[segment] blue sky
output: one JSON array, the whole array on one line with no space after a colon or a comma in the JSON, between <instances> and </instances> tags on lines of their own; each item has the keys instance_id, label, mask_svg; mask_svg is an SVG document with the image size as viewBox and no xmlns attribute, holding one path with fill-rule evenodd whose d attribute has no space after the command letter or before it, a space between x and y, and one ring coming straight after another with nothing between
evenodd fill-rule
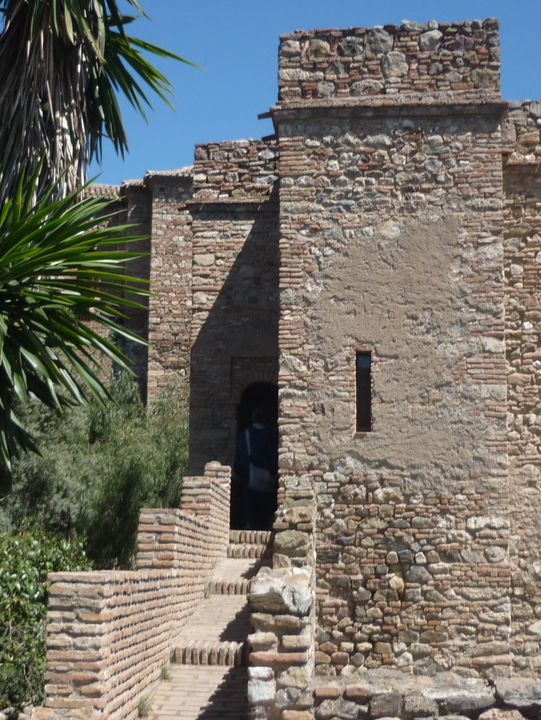
<instances>
[{"instance_id":1,"label":"blue sky","mask_svg":"<svg viewBox=\"0 0 541 720\"><path fill-rule=\"evenodd\" d=\"M209 0L141 0L151 19L138 21L133 27L134 34L178 53L204 67L202 71L171 62L158 63L174 85L174 112L157 99L146 123L127 107L125 113L130 152L124 159L117 158L112 148L106 147L102 167L93 166L91 175L100 173L99 182L114 183L141 177L149 170L170 169L192 164L195 143L263 136L272 132L270 120L259 121L256 115L267 110L277 98L277 51L279 35L297 29L340 27L360 27L398 23L405 19L422 22L432 19L443 21L497 17L501 24L502 63L502 93L505 99L541 98L541 0L341 0Z\"/></svg>"}]
</instances>

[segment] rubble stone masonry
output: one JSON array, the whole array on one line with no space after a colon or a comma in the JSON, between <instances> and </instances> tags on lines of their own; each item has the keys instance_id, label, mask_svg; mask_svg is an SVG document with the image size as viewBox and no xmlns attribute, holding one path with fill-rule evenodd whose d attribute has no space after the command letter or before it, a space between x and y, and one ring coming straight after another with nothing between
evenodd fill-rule
<instances>
[{"instance_id":1,"label":"rubble stone masonry","mask_svg":"<svg viewBox=\"0 0 541 720\"><path fill-rule=\"evenodd\" d=\"M541 569L541 555L539 543L539 502L541 486L541 178L539 174L541 154L540 130L541 124L541 103L511 104L503 129L504 153L505 240L506 333L506 350L508 365L508 435L510 484L512 500L510 507L512 579L512 641L516 665L539 672L541 665L541 595L540 591Z\"/></svg>"},{"instance_id":2,"label":"rubble stone masonry","mask_svg":"<svg viewBox=\"0 0 541 720\"><path fill-rule=\"evenodd\" d=\"M436 104L443 95L451 93L470 93L476 96L498 97L500 84L499 65L499 36L497 20L488 20L483 23L476 21L457 24L431 22L427 26L409 22L399 26L303 31L281 36L279 80L279 100L288 103L304 99L315 100L333 98L339 100L369 96L385 96L400 95L396 99L400 105L408 94L424 95L425 100L436 97Z\"/></svg>"},{"instance_id":3,"label":"rubble stone masonry","mask_svg":"<svg viewBox=\"0 0 541 720\"><path fill-rule=\"evenodd\" d=\"M510 580L504 322L502 175L500 123L504 107L496 96L498 66L493 21L482 25L390 28L351 35L328 33L288 36L281 44L282 102L272 111L279 137L281 294L280 371L281 470L287 481L313 473L318 505L316 560L319 622L316 673L325 674L389 664L423 673L458 666L472 673L512 662L509 645ZM391 102L358 93L356 102L311 105L309 88L303 84L299 102L287 82L298 73L304 79L308 63L316 73L339 64L348 47L356 58L355 77L375 76L385 94L409 93ZM373 431L355 433L355 352L371 352L373 375ZM409 94L431 88L430 68L441 62L441 53L461 67L462 77L454 87L445 74L435 89L447 88L446 103ZM477 89L473 77L490 72L490 91ZM452 32L454 50L444 48Z\"/></svg>"}]
</instances>

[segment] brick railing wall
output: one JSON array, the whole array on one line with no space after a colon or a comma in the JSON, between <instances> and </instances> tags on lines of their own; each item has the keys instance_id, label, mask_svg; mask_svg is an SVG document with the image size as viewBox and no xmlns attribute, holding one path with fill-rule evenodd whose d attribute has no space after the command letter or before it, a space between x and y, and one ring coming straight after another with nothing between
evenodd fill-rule
<instances>
[{"instance_id":1,"label":"brick railing wall","mask_svg":"<svg viewBox=\"0 0 541 720\"><path fill-rule=\"evenodd\" d=\"M280 506L276 516L274 546L273 569L262 567L249 595L252 612L253 634L249 636L250 645L248 695L250 720L270 720L278 717L284 720L310 720L313 716L312 711L313 699L310 687L314 672L315 625L315 533L316 503L311 478L290 479L283 478L279 494Z\"/></svg>"},{"instance_id":2,"label":"brick railing wall","mask_svg":"<svg viewBox=\"0 0 541 720\"><path fill-rule=\"evenodd\" d=\"M180 509L142 509L138 531L138 551L136 563L138 569L175 568L188 570L197 569L203 577L203 571L212 569L217 559L226 555L229 538L229 519L230 477L223 472L225 468L218 463L214 462L206 464L204 477L184 477ZM204 538L199 535L204 528Z\"/></svg>"},{"instance_id":3,"label":"brick railing wall","mask_svg":"<svg viewBox=\"0 0 541 720\"><path fill-rule=\"evenodd\" d=\"M208 463L203 477L184 479L181 509L142 510L138 535L139 547L136 571L117 571L54 573L49 576L51 582L48 618L46 693L45 707L34 711L33 720L99 713L108 718L137 718L139 703L159 678L161 669L168 661L177 636L203 596L206 582L217 560L226 555L229 531L230 468L214 463Z\"/></svg>"}]
</instances>

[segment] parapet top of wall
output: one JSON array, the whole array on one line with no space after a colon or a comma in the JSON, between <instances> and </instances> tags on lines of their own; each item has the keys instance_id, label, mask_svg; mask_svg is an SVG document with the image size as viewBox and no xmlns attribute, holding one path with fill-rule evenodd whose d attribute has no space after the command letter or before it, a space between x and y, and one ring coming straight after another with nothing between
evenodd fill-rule
<instances>
[{"instance_id":1,"label":"parapet top of wall","mask_svg":"<svg viewBox=\"0 0 541 720\"><path fill-rule=\"evenodd\" d=\"M114 200L120 199L120 187L115 185L107 184L94 183L87 186L84 192L85 197L100 198Z\"/></svg>"},{"instance_id":2,"label":"parapet top of wall","mask_svg":"<svg viewBox=\"0 0 541 720\"><path fill-rule=\"evenodd\" d=\"M194 202L220 201L250 199L266 199L269 194L276 179L277 145L275 140L243 140L234 142L213 143L196 146L194 172Z\"/></svg>"},{"instance_id":3,"label":"parapet top of wall","mask_svg":"<svg viewBox=\"0 0 541 720\"><path fill-rule=\"evenodd\" d=\"M499 25L495 18L482 21L468 21L457 24L431 22L424 25L408 22L399 26L389 25L383 27L302 31L281 36L279 55L279 99L284 104L295 101L319 99L363 97L379 95L408 94L423 95L430 92L451 93L461 96L461 102L499 98L500 82Z\"/></svg>"},{"instance_id":4,"label":"parapet top of wall","mask_svg":"<svg viewBox=\"0 0 541 720\"><path fill-rule=\"evenodd\" d=\"M504 154L506 165L541 164L541 101L528 100L523 102L514 102L509 104L509 109L502 126L502 135Z\"/></svg>"},{"instance_id":5,"label":"parapet top of wall","mask_svg":"<svg viewBox=\"0 0 541 720\"><path fill-rule=\"evenodd\" d=\"M187 166L176 169L153 171L149 171L145 174L144 183L146 187L154 187L161 184L168 184L190 186L193 182L193 174L194 170L193 166Z\"/></svg>"}]
</instances>

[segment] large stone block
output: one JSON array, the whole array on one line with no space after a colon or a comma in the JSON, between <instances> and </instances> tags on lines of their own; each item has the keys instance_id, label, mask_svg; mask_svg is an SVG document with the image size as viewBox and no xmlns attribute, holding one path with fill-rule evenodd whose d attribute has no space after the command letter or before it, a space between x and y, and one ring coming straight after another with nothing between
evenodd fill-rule
<instances>
[{"instance_id":1,"label":"large stone block","mask_svg":"<svg viewBox=\"0 0 541 720\"><path fill-rule=\"evenodd\" d=\"M276 553L292 557L305 557L311 550L310 534L300 531L292 530L276 533L274 544L274 549Z\"/></svg>"}]
</instances>

